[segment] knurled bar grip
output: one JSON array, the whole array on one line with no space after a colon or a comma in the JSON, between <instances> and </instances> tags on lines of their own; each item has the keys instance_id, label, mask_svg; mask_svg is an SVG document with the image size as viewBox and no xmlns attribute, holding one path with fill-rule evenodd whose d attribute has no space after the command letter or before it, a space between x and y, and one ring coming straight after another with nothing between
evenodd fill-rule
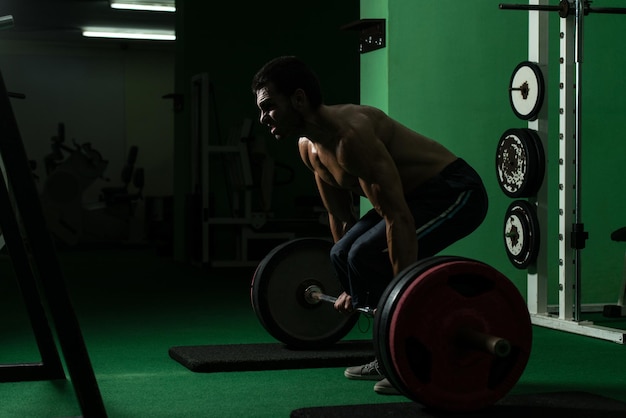
<instances>
[{"instance_id":1,"label":"knurled bar grip","mask_svg":"<svg viewBox=\"0 0 626 418\"><path fill-rule=\"evenodd\" d=\"M305 300L309 301L313 300L318 301L322 301L332 303L334 304L338 298L324 294L317 286L309 286L305 291ZM376 310L368 307L358 307L354 309L365 314L373 316L375 311Z\"/></svg>"}]
</instances>

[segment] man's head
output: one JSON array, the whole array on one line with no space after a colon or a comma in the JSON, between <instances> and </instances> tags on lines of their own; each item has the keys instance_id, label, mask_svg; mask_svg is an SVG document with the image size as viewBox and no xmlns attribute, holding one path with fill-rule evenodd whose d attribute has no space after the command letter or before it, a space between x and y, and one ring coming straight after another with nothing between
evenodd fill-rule
<instances>
[{"instance_id":1,"label":"man's head","mask_svg":"<svg viewBox=\"0 0 626 418\"><path fill-rule=\"evenodd\" d=\"M316 74L300 59L294 56L280 56L266 63L254 76L252 82L252 90L255 95L261 88L266 87L271 83L277 93L290 97L299 89L303 90L306 95L312 109L317 109L323 102L320 84Z\"/></svg>"},{"instance_id":2,"label":"man's head","mask_svg":"<svg viewBox=\"0 0 626 418\"><path fill-rule=\"evenodd\" d=\"M252 90L256 97L257 105L260 110L260 123L269 127L271 133L278 139L288 136L300 136L305 126L305 117L309 112L319 109L322 103L322 98L320 86L316 76L303 61L293 56L282 56L274 59L265 64L254 77L252 83Z\"/></svg>"}]
</instances>

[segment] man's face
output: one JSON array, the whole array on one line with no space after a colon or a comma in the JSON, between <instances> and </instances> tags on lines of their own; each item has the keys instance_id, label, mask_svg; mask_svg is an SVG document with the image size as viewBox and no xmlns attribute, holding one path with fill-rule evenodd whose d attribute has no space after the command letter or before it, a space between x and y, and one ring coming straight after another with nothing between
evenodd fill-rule
<instances>
[{"instance_id":1,"label":"man's face","mask_svg":"<svg viewBox=\"0 0 626 418\"><path fill-rule=\"evenodd\" d=\"M272 135L278 140L290 135L299 135L298 130L302 127L303 123L301 116L292 105L290 98L276 92L274 87L271 83L256 92L256 102L260 112L260 119L261 124L268 126Z\"/></svg>"}]
</instances>

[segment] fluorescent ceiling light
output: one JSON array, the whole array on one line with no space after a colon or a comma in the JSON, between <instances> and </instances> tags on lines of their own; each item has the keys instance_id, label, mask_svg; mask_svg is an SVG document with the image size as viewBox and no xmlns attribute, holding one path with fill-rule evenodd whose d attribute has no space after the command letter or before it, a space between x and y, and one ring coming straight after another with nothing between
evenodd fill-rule
<instances>
[{"instance_id":1,"label":"fluorescent ceiling light","mask_svg":"<svg viewBox=\"0 0 626 418\"><path fill-rule=\"evenodd\" d=\"M176 38L174 31L144 31L134 30L102 29L90 28L83 31L83 36L88 37L110 38L119 39L148 40L157 40L174 41Z\"/></svg>"},{"instance_id":2,"label":"fluorescent ceiling light","mask_svg":"<svg viewBox=\"0 0 626 418\"><path fill-rule=\"evenodd\" d=\"M174 0L170 1L162 1L154 0L150 1L132 0L111 0L110 4L112 8L118 9L131 10L153 11L172 12L176 11Z\"/></svg>"},{"instance_id":3,"label":"fluorescent ceiling light","mask_svg":"<svg viewBox=\"0 0 626 418\"><path fill-rule=\"evenodd\" d=\"M4 29L13 27L14 25L13 15L8 15L6 16L0 17L0 29Z\"/></svg>"}]
</instances>

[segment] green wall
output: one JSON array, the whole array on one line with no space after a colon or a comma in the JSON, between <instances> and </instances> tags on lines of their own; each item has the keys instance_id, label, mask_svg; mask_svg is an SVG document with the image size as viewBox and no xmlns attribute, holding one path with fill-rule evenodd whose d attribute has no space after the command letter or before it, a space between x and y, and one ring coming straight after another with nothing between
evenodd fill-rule
<instances>
[{"instance_id":1,"label":"green wall","mask_svg":"<svg viewBox=\"0 0 626 418\"><path fill-rule=\"evenodd\" d=\"M507 88L512 71L518 63L528 58L528 13L498 10L498 2L490 0L459 1L454 0L361 0L361 18L387 18L387 48L361 55L361 97L363 102L383 108L392 116L416 130L441 142L471 163L483 177L490 197L488 218L475 233L450 247L445 253L473 257L489 263L511 278L524 293L526 286L526 271L513 268L506 257L502 238L504 215L511 200L500 191L495 174L495 147L503 132L509 128L527 126L526 122L516 118L509 106ZM583 303L614 302L617 297L622 273L624 245L610 241L610 232L626 224L624 216L626 201L622 196L626 181L621 169L626 146L620 137L625 127L623 115L626 111L626 82L622 76L626 67L626 45L621 41L626 34L626 16L590 14L585 21L585 51L583 69L583 142L582 219L590 236L582 255ZM549 303L557 302L558 234L558 169L555 163L558 158L558 92L559 18L554 12L550 18L550 56L548 82L549 129L547 154L549 201L549 221L544 233L548 235L549 285ZM625 5L597 5L617 7Z\"/></svg>"}]
</instances>

